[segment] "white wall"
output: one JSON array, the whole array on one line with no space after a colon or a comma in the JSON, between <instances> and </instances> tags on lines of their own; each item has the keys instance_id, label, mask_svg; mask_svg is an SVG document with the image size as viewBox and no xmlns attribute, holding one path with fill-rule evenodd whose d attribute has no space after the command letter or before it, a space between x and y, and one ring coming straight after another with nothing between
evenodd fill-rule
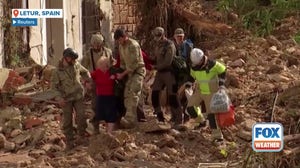
<instances>
[{"instance_id":1,"label":"white wall","mask_svg":"<svg viewBox=\"0 0 300 168\"><path fill-rule=\"evenodd\" d=\"M101 21L101 31L105 38L107 43L108 47L112 48L113 46L113 39L112 35L113 21L112 23L113 15L113 9L111 0L107 1L108 0L100 0L100 9L102 10L105 15L105 19Z\"/></svg>"},{"instance_id":2,"label":"white wall","mask_svg":"<svg viewBox=\"0 0 300 168\"><path fill-rule=\"evenodd\" d=\"M3 68L5 66L4 63L4 31L2 27L2 24L0 24L0 68ZM1 0L0 3L0 19L3 15L3 5Z\"/></svg>"},{"instance_id":3,"label":"white wall","mask_svg":"<svg viewBox=\"0 0 300 168\"><path fill-rule=\"evenodd\" d=\"M38 64L43 65L43 54L42 35L42 19L38 19L38 24L39 25L30 27L30 31L29 46L31 50L30 51L30 56L34 61L34 62ZM41 3L40 5L40 0L29 0L28 3L28 8L31 9L40 9Z\"/></svg>"},{"instance_id":4,"label":"white wall","mask_svg":"<svg viewBox=\"0 0 300 168\"><path fill-rule=\"evenodd\" d=\"M65 21L65 47L71 47L75 49L79 53L79 59L83 58L82 57L82 33L81 8L81 0L64 0L64 8L63 6Z\"/></svg>"}]
</instances>

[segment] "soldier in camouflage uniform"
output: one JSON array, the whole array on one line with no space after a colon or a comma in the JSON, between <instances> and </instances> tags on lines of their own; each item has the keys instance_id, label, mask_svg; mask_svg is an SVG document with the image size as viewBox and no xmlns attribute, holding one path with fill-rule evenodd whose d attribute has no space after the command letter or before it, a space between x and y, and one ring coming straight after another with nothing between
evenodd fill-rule
<instances>
[{"instance_id":1,"label":"soldier in camouflage uniform","mask_svg":"<svg viewBox=\"0 0 300 168\"><path fill-rule=\"evenodd\" d=\"M125 86L124 95L124 102L126 110L126 113L124 117L121 121L121 125L126 128L132 128L136 126L137 120L137 110L139 99L140 99L143 82L146 72L144 61L142 56L142 52L140 46L137 41L128 37L124 29L120 28L115 31L114 35L114 39L118 42L119 46L120 62L120 66L125 72L117 74L117 78L120 79L124 78L126 75L128 78Z\"/></svg>"},{"instance_id":2,"label":"soldier in camouflage uniform","mask_svg":"<svg viewBox=\"0 0 300 168\"><path fill-rule=\"evenodd\" d=\"M171 107L171 114L175 124L174 126L176 129L183 126L182 124L183 122L182 110L179 102L177 98L177 94L178 86L176 82L172 67L172 61L176 53L176 49L174 43L166 38L164 33L164 29L161 27L156 27L153 31L153 35L155 36L155 40L156 44L152 55L151 55L154 62L154 68L157 72L155 78L152 88L152 103L154 110L157 115L158 121L164 122L165 120L161 107L159 100L160 91L165 87L167 88L167 97L168 103Z\"/></svg>"},{"instance_id":3,"label":"soldier in camouflage uniform","mask_svg":"<svg viewBox=\"0 0 300 168\"><path fill-rule=\"evenodd\" d=\"M104 46L104 40L103 36L99 33L97 33L92 35L90 43L91 43L91 47L86 51L85 50L84 54L81 64L91 72L95 70L97 61L98 61L100 57L105 56L103 57L108 57L110 61L110 66L114 64L114 60L112 56L112 51ZM94 114L96 114L96 88L94 82L92 85L92 88L88 95L91 97L92 110L94 111ZM97 134L99 133L99 121L97 121L93 118L91 122L94 127L94 133Z\"/></svg>"},{"instance_id":4,"label":"soldier in camouflage uniform","mask_svg":"<svg viewBox=\"0 0 300 168\"><path fill-rule=\"evenodd\" d=\"M86 122L86 118L84 109L85 109L83 101L84 93L84 89L81 83L81 76L87 82L91 82L89 71L85 68L78 62L75 60L78 58L78 54L71 48L64 49L62 60L58 63L58 68L54 70L51 80L51 90L56 92L58 103L62 108L63 112L63 124L62 128L67 140L67 150L74 148L74 138L73 117L73 111L77 112L76 113L77 128L79 136L83 136L85 134L85 130L87 126Z\"/></svg>"}]
</instances>

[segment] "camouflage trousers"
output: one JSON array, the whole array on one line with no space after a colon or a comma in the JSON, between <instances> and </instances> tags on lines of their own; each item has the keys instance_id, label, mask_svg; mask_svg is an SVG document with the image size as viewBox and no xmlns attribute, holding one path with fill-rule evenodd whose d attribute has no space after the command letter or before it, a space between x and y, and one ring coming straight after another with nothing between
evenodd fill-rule
<instances>
[{"instance_id":1,"label":"camouflage trousers","mask_svg":"<svg viewBox=\"0 0 300 168\"><path fill-rule=\"evenodd\" d=\"M126 109L126 113L124 117L127 121L133 124L134 124L138 121L137 118L137 110L141 95L144 76L140 74L136 73L135 73L131 75L133 76L128 77L128 79L125 86L124 95L124 104Z\"/></svg>"},{"instance_id":2,"label":"camouflage trousers","mask_svg":"<svg viewBox=\"0 0 300 168\"><path fill-rule=\"evenodd\" d=\"M65 105L62 109L63 111L63 123L62 128L68 142L74 140L74 130L75 130L73 126L73 112L75 112L75 118L77 126L77 130L79 135L83 135L85 133L85 129L87 128L86 118L84 108L85 110L83 99L76 100L68 102Z\"/></svg>"}]
</instances>

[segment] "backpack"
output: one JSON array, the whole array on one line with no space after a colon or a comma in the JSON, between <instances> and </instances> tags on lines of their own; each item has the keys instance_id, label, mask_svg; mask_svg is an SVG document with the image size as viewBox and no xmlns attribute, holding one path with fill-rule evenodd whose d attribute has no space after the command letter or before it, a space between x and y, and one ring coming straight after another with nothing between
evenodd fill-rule
<instances>
[{"instance_id":1,"label":"backpack","mask_svg":"<svg viewBox=\"0 0 300 168\"><path fill-rule=\"evenodd\" d=\"M177 56L176 55L173 57L172 64L172 69L175 73L176 76L176 73L181 72L185 72L189 69L188 68L186 61L183 57ZM167 41L164 46L163 52L164 54L162 55L165 55L167 51L167 47L172 43L173 43L172 41L168 40Z\"/></svg>"},{"instance_id":2,"label":"backpack","mask_svg":"<svg viewBox=\"0 0 300 168\"><path fill-rule=\"evenodd\" d=\"M183 50L182 55L185 59L189 59L188 58L190 55L190 53L193 48L193 44L191 40L190 39L186 39L183 43Z\"/></svg>"}]
</instances>

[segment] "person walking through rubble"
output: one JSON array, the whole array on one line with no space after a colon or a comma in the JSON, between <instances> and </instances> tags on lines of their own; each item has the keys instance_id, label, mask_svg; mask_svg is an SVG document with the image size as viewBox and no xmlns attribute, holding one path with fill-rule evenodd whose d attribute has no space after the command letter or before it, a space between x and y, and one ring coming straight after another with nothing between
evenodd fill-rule
<instances>
[{"instance_id":1,"label":"person walking through rubble","mask_svg":"<svg viewBox=\"0 0 300 168\"><path fill-rule=\"evenodd\" d=\"M165 122L165 118L163 113L161 107L159 99L160 92L165 86L167 89L167 96L168 104L170 105L172 118L174 119L174 127L181 127L183 122L182 110L179 102L177 98L177 93L178 87L172 67L172 61L175 56L176 49L174 43L165 37L164 29L161 27L156 27L153 31L154 38L156 45L151 56L154 63L153 68L157 71L152 88L152 98L151 98L154 111L157 116L158 121Z\"/></svg>"},{"instance_id":2,"label":"person walking through rubble","mask_svg":"<svg viewBox=\"0 0 300 168\"><path fill-rule=\"evenodd\" d=\"M60 61L57 69L55 69L51 78L51 90L57 93L57 98L59 106L62 107L63 113L63 123L62 128L64 133L66 137L66 150L70 150L74 147L74 143L75 137L74 139L73 116L73 112L76 112L77 130L79 135L78 140L82 140L82 137L85 136L87 126L85 112L84 110L85 108L83 101L84 95L84 89L81 83L81 78L85 79L84 83L88 83L92 82L90 76L89 71L85 68L77 61L78 55L76 51L71 48L68 48L63 51L63 57Z\"/></svg>"},{"instance_id":3,"label":"person walking through rubble","mask_svg":"<svg viewBox=\"0 0 300 168\"><path fill-rule=\"evenodd\" d=\"M135 40L128 37L128 36L123 28L117 28L114 33L114 38L119 45L120 63L120 68L125 70L121 73L117 73L117 79L121 80L125 77L127 77L124 93L124 103L126 110L126 114L122 119L120 124L125 128L134 128L137 123L137 110L138 104L141 94L143 81L146 73L145 65L143 60L142 53L139 43Z\"/></svg>"},{"instance_id":4,"label":"person walking through rubble","mask_svg":"<svg viewBox=\"0 0 300 168\"><path fill-rule=\"evenodd\" d=\"M190 53L193 48L193 44L191 40L189 39L185 39L185 34L183 29L181 28L176 28L174 32L173 39L172 39L175 45L176 49L176 55L182 57L186 60L189 65L190 62Z\"/></svg>"},{"instance_id":5,"label":"person walking through rubble","mask_svg":"<svg viewBox=\"0 0 300 168\"><path fill-rule=\"evenodd\" d=\"M187 67L186 69L176 72L176 80L178 84L179 88L185 88L188 89L183 85L187 85L186 82L190 80L190 70L189 65L190 67L190 53L193 48L193 44L191 40L189 39L185 39L185 33L183 29L181 28L176 28L174 32L174 34L172 40L174 42L176 49L176 56L183 58L185 60ZM180 97L180 102L182 106L184 113L184 120L186 123L189 119L189 115L184 111L186 111L187 100L186 96L182 96L184 97ZM179 89L180 91L184 91L185 90ZM181 93L180 93L178 94L185 95Z\"/></svg>"},{"instance_id":6,"label":"person walking through rubble","mask_svg":"<svg viewBox=\"0 0 300 168\"><path fill-rule=\"evenodd\" d=\"M212 96L216 92L221 89L225 89L225 84L226 68L224 65L217 61L209 59L208 58L201 49L197 48L193 48L191 52L191 66L190 75L194 78L195 82L195 90L193 94L189 99L187 107L187 111L191 117L196 119L199 123L199 125L203 126L205 125L205 121L203 117L199 107L201 102L203 101L205 106L210 128L212 129L212 138L213 142L219 142L223 141L223 136L221 130L219 129L215 114L211 113L210 108L210 103Z\"/></svg>"},{"instance_id":7,"label":"person walking through rubble","mask_svg":"<svg viewBox=\"0 0 300 168\"><path fill-rule=\"evenodd\" d=\"M96 112L94 120L97 122L104 120L106 123L106 130L109 134L110 133L115 129L115 124L118 118L119 110L117 107L117 98L114 94L114 88L115 76L111 71L112 65L111 67L110 61L108 57L100 57L97 62L97 66L96 70L91 73L92 78L94 81L96 85L96 91L97 95L96 104Z\"/></svg>"},{"instance_id":8,"label":"person walking through rubble","mask_svg":"<svg viewBox=\"0 0 300 168\"><path fill-rule=\"evenodd\" d=\"M93 34L90 41L91 47L85 52L81 63L86 68L91 72L95 70L96 70L96 64L100 57L107 57L109 60L110 66L113 65L115 60L113 58L111 49L108 48L104 46L104 38L99 32L94 34ZM95 82L94 84L93 82L91 91L87 93L91 97L91 101L92 109L95 115L96 113L96 89ZM95 116L94 116L91 122L94 128L94 134L98 134L99 132L99 121L95 120Z\"/></svg>"}]
</instances>

